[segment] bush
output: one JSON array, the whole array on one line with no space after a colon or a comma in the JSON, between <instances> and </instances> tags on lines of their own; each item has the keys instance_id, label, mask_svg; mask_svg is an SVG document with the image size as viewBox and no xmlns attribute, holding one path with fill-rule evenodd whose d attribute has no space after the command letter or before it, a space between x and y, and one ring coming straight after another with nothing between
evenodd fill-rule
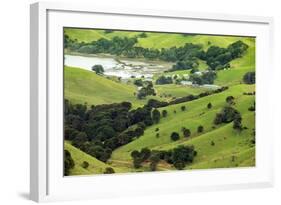
<instances>
[{"instance_id":1,"label":"bush","mask_svg":"<svg viewBox=\"0 0 281 205\"><path fill-rule=\"evenodd\" d=\"M211 109L212 108L212 104L210 103L208 103L207 106L208 109Z\"/></svg>"},{"instance_id":2,"label":"bush","mask_svg":"<svg viewBox=\"0 0 281 205\"><path fill-rule=\"evenodd\" d=\"M184 137L186 138L190 136L191 135L191 131L188 129L184 128L182 129Z\"/></svg>"},{"instance_id":3,"label":"bush","mask_svg":"<svg viewBox=\"0 0 281 205\"><path fill-rule=\"evenodd\" d=\"M214 120L214 124L219 125L217 124L226 123L232 122L235 118L238 113L239 115L239 112L237 110L230 106L227 106L223 108L220 113L217 113L215 118Z\"/></svg>"},{"instance_id":4,"label":"bush","mask_svg":"<svg viewBox=\"0 0 281 205\"><path fill-rule=\"evenodd\" d=\"M92 71L95 71L97 75L98 74L103 74L104 73L104 69L102 65L96 65L92 66Z\"/></svg>"},{"instance_id":5,"label":"bush","mask_svg":"<svg viewBox=\"0 0 281 205\"><path fill-rule=\"evenodd\" d=\"M184 106L181 106L181 110L184 111L186 110L186 106L182 105Z\"/></svg>"},{"instance_id":6,"label":"bush","mask_svg":"<svg viewBox=\"0 0 281 205\"><path fill-rule=\"evenodd\" d=\"M107 167L104 172L104 174L111 174L115 173L115 170L111 167Z\"/></svg>"},{"instance_id":7,"label":"bush","mask_svg":"<svg viewBox=\"0 0 281 205\"><path fill-rule=\"evenodd\" d=\"M176 132L172 132L172 133L170 137L173 141L175 141L179 140L180 137L178 133Z\"/></svg>"},{"instance_id":8,"label":"bush","mask_svg":"<svg viewBox=\"0 0 281 205\"><path fill-rule=\"evenodd\" d=\"M255 84L255 72L247 72L243 77L243 79L244 83L249 84Z\"/></svg>"},{"instance_id":9,"label":"bush","mask_svg":"<svg viewBox=\"0 0 281 205\"><path fill-rule=\"evenodd\" d=\"M226 98L226 102L231 105L234 104L234 97L233 96L229 96Z\"/></svg>"},{"instance_id":10,"label":"bush","mask_svg":"<svg viewBox=\"0 0 281 205\"><path fill-rule=\"evenodd\" d=\"M199 127L198 125L197 132L199 133L203 132L204 128L201 124Z\"/></svg>"},{"instance_id":11,"label":"bush","mask_svg":"<svg viewBox=\"0 0 281 205\"><path fill-rule=\"evenodd\" d=\"M172 84L173 82L172 78L170 77L161 76L156 80L156 84L159 85L168 84Z\"/></svg>"},{"instance_id":12,"label":"bush","mask_svg":"<svg viewBox=\"0 0 281 205\"><path fill-rule=\"evenodd\" d=\"M152 118L154 122L154 123L158 123L160 120L160 112L156 109L155 108L152 112Z\"/></svg>"},{"instance_id":13,"label":"bush","mask_svg":"<svg viewBox=\"0 0 281 205\"><path fill-rule=\"evenodd\" d=\"M87 161L83 161L82 166L82 167L86 169L87 168L89 167L89 163Z\"/></svg>"}]
</instances>

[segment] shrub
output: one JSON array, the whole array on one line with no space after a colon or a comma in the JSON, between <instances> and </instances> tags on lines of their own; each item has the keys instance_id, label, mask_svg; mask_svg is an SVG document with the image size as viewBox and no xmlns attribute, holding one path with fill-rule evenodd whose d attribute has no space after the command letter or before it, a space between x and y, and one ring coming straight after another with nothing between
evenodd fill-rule
<instances>
[{"instance_id":1,"label":"shrub","mask_svg":"<svg viewBox=\"0 0 281 205\"><path fill-rule=\"evenodd\" d=\"M182 129L183 135L185 138L186 138L190 136L191 135L191 131L188 129L184 128Z\"/></svg>"},{"instance_id":2,"label":"shrub","mask_svg":"<svg viewBox=\"0 0 281 205\"><path fill-rule=\"evenodd\" d=\"M97 75L98 74L103 74L104 73L104 69L102 65L96 65L92 66L92 71L95 71Z\"/></svg>"},{"instance_id":3,"label":"shrub","mask_svg":"<svg viewBox=\"0 0 281 205\"><path fill-rule=\"evenodd\" d=\"M87 168L89 167L89 163L87 161L83 161L82 166L82 167L86 169Z\"/></svg>"},{"instance_id":4,"label":"shrub","mask_svg":"<svg viewBox=\"0 0 281 205\"><path fill-rule=\"evenodd\" d=\"M107 167L104 172L104 174L111 174L115 173L115 170L111 167Z\"/></svg>"},{"instance_id":5,"label":"shrub","mask_svg":"<svg viewBox=\"0 0 281 205\"><path fill-rule=\"evenodd\" d=\"M199 127L198 125L197 132L199 133L203 132L204 128L201 124Z\"/></svg>"},{"instance_id":6,"label":"shrub","mask_svg":"<svg viewBox=\"0 0 281 205\"><path fill-rule=\"evenodd\" d=\"M234 103L234 97L233 96L229 96L226 98L226 102L231 105Z\"/></svg>"},{"instance_id":7,"label":"shrub","mask_svg":"<svg viewBox=\"0 0 281 205\"><path fill-rule=\"evenodd\" d=\"M208 109L211 109L212 108L212 104L210 103L208 103L207 106Z\"/></svg>"},{"instance_id":8,"label":"shrub","mask_svg":"<svg viewBox=\"0 0 281 205\"><path fill-rule=\"evenodd\" d=\"M186 106L182 105L184 106L181 106L181 110L184 111L186 110Z\"/></svg>"},{"instance_id":9,"label":"shrub","mask_svg":"<svg viewBox=\"0 0 281 205\"><path fill-rule=\"evenodd\" d=\"M247 72L243 77L243 79L244 83L249 84L255 84L255 72Z\"/></svg>"},{"instance_id":10,"label":"shrub","mask_svg":"<svg viewBox=\"0 0 281 205\"><path fill-rule=\"evenodd\" d=\"M160 120L160 114L159 110L155 109L152 111L152 118L154 122L154 123L158 123Z\"/></svg>"},{"instance_id":11,"label":"shrub","mask_svg":"<svg viewBox=\"0 0 281 205\"><path fill-rule=\"evenodd\" d=\"M176 132L172 132L170 138L174 141L180 140L179 139L180 137L178 133Z\"/></svg>"}]
</instances>

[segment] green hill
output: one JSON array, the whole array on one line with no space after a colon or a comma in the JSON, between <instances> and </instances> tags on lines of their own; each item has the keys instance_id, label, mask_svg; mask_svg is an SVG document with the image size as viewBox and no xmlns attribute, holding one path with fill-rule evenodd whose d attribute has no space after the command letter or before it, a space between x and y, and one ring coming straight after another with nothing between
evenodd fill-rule
<instances>
[{"instance_id":1,"label":"green hill","mask_svg":"<svg viewBox=\"0 0 281 205\"><path fill-rule=\"evenodd\" d=\"M70 175L79 175L98 174L103 174L103 173L107 167L111 167L117 172L123 172L125 171L119 168L113 167L104 163L89 155L71 145L70 142L65 141L64 145L65 147L64 148L69 151L75 163L75 164L74 168L70 170ZM85 169L85 168L82 167L82 163L85 161L86 161L89 163L89 167Z\"/></svg>"},{"instance_id":2,"label":"green hill","mask_svg":"<svg viewBox=\"0 0 281 205\"><path fill-rule=\"evenodd\" d=\"M160 109L160 111L164 109L168 110L168 117L164 118L161 118L160 123L149 127L145 131L144 135L138 139L118 149L113 152L112 159L129 160L131 159L130 154L132 150L139 150L144 147L147 147L151 149L169 149L178 144L187 142L193 144L194 140L198 142L197 140L206 138L208 140L201 144L203 148L199 148L199 153L197 158L201 163L200 156L205 155L208 149L204 150L204 144L210 145L213 136L218 132L220 133L219 138L227 137L232 138L238 135L237 142L243 142L251 139L250 133L254 125L254 115L247 109L253 104L254 98L253 96L243 95L242 92L249 92L254 90L254 86L250 85L237 85L224 92L206 97L193 101L170 106ZM243 125L249 127L240 134L234 132L232 128L232 124L213 128L213 122L216 113L218 113L223 106L226 105L225 98L230 95L235 97L236 108L242 113L243 121ZM175 143L171 142L170 135L173 130L181 134L181 127L185 127L191 130L191 139L185 139L181 135L181 140ZM222 143L225 145L225 150L230 150L227 144L233 147L234 150L240 147L237 143L232 143L227 140ZM213 158L219 158L221 155L220 151L218 150L219 146L215 146L212 150ZM200 124L204 126L204 133L198 136L197 128ZM159 128L160 137L157 139L155 129ZM213 106L209 111L206 106L210 101ZM180 108L182 105L186 105L187 110L182 112ZM203 137L208 136L210 137Z\"/></svg>"},{"instance_id":3,"label":"green hill","mask_svg":"<svg viewBox=\"0 0 281 205\"><path fill-rule=\"evenodd\" d=\"M128 101L133 102L138 106L143 104L145 101L137 101L135 95L134 97L134 92L136 92L136 87L132 85L127 85L123 83L116 82L105 77L98 75L93 72L78 68L64 66L64 88L65 98L70 100L73 103L82 103L82 104L86 103L89 105L104 104L108 104L116 102Z\"/></svg>"},{"instance_id":4,"label":"green hill","mask_svg":"<svg viewBox=\"0 0 281 205\"><path fill-rule=\"evenodd\" d=\"M224 36L223 38L219 38L215 35L205 35L199 34L195 35L191 34L192 35L186 35L174 33L167 33L145 32L147 37L143 38L137 37L143 32L141 31L137 32L125 31L114 31L107 34L104 30L92 29L65 28L64 30L67 35L72 39L76 39L80 42L90 42L95 41L101 38L110 39L116 36L121 37L136 37L138 38L138 42L137 46L148 48L167 48L176 46L177 47L183 46L185 43L189 43L200 44L206 49L210 46L215 45L215 46L226 47L230 44L238 40L242 40L246 43L252 42L252 38L239 37L235 36Z\"/></svg>"}]
</instances>

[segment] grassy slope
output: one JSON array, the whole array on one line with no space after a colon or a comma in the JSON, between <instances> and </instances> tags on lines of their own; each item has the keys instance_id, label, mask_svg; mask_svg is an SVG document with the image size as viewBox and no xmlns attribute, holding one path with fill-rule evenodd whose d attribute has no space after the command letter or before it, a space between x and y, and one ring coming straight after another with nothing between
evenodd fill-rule
<instances>
[{"instance_id":1,"label":"grassy slope","mask_svg":"<svg viewBox=\"0 0 281 205\"><path fill-rule=\"evenodd\" d=\"M222 38L218 38L218 36L202 35L187 35L185 36L181 34L169 33L163 33L145 32L148 36L145 38L138 38L138 42L137 46L149 48L167 48L175 46L177 47L182 46L186 43L193 43L197 44L198 43L202 45L205 49L210 46L214 45L222 47L226 47L230 44L238 40L243 40L246 44L253 40L250 38L231 36L225 36ZM136 36L143 32L133 32L119 31L115 31L111 33L106 33L102 30L92 29L94 30L84 29L78 29L66 28L65 33L72 39L76 39L81 42L90 42L95 41L101 38L111 39L115 36L124 37L138 37Z\"/></svg>"},{"instance_id":2,"label":"grassy slope","mask_svg":"<svg viewBox=\"0 0 281 205\"><path fill-rule=\"evenodd\" d=\"M70 175L79 175L98 174L103 174L103 171L104 173L106 167L111 167L117 172L124 172L125 170L119 168L113 167L104 163L89 155L71 145L70 143L66 141L65 144L65 149L69 151L75 163L75 167L74 168L70 170ZM82 167L82 163L85 161L86 161L89 163L89 167L86 169Z\"/></svg>"},{"instance_id":3,"label":"grassy slope","mask_svg":"<svg viewBox=\"0 0 281 205\"><path fill-rule=\"evenodd\" d=\"M212 45L224 47L238 40L242 40L250 46L246 54L242 57L231 62L231 70L219 71L215 84L231 86L229 90L223 93L203 98L192 102L184 103L188 110L184 112L180 111L181 104L167 107L168 113L168 117L161 120L158 125L154 125L146 129L144 136L114 151L112 158L112 163L130 171L131 170L130 159L129 155L132 150L144 147L149 147L155 149L169 149L179 144L194 144L198 152L198 155L193 164L187 168L229 167L238 166L251 166L255 164L255 148L250 146L251 135L251 131L254 126L254 114L248 111L248 107L254 102L254 96L246 96L241 93L255 90L254 85L239 85L243 76L246 72L255 70L255 40L250 38L232 37L217 38L216 36L207 36L203 35L189 36L185 36L178 34L166 34L148 33L148 38L139 39L139 45L145 47L150 47L159 48L184 45L186 43L199 43L203 45L205 49ZM94 74L88 77L91 74L82 72L73 73L71 68L67 68L65 72L69 72L69 82L68 92L66 84L66 96L70 96L71 99L95 104L100 103L113 102L125 99L132 102L137 103L135 97L131 94L136 91L133 86L125 85L117 83L119 87L113 92L111 87L105 88L100 92L100 87L103 87L103 83L111 85L112 81L100 77ZM212 122L215 115L225 103L225 97L232 94L236 99L236 107L242 113L243 119L243 124L249 128L240 134L236 132L232 129L232 124L222 126L212 129ZM84 41L91 41L96 40L102 36L109 39L116 35L121 35L125 36L128 33L120 32L114 32L106 35L103 31L92 31L89 33L82 30L67 30L68 34ZM176 85L172 85L165 88L158 86L158 93L166 93L175 96L181 96L187 93L191 93L195 94L199 91L182 87L176 88ZM170 135L171 130L180 132L182 126L189 128L193 133L191 138L187 140L182 137L179 141L171 144ZM198 136L196 133L197 126L201 124L204 125L204 133ZM155 128L160 127L160 138L155 137ZM209 101L213 104L212 110L207 110L206 106ZM97 92L102 93L98 98L93 95ZM203 63L200 63L201 70L207 66ZM215 142L215 146L210 145L211 140ZM131 37L137 34L136 32L131 32ZM186 71L176 71L184 75ZM127 87L123 91L122 86Z\"/></svg>"},{"instance_id":4,"label":"grassy slope","mask_svg":"<svg viewBox=\"0 0 281 205\"><path fill-rule=\"evenodd\" d=\"M168 117L161 119L159 124L151 126L145 130L145 134L140 138L120 148L113 152L112 159L130 160L130 152L136 149L140 149L144 147L148 147L154 149L169 149L176 144L188 141L191 143L196 139L204 139L204 135L199 136L196 132L198 125L204 125L204 134L213 136L218 130L222 129L220 137L228 136L233 137L236 135L232 132L232 125L227 125L217 129L212 129L214 116L225 104L225 98L230 95L233 95L236 99L236 107L242 114L244 119L243 123L250 128L242 132L243 133L238 139L239 142L252 137L249 133L253 124L254 116L247 117L247 115L252 114L246 109L253 103L254 97L242 95L243 92L248 92L253 90L255 86L243 85L239 85L229 89L229 90L222 93L206 97L193 101L167 107L161 109L166 109L168 112ZM181 135L181 140L173 144L170 138L171 131L176 131L180 133L183 126L190 129L192 133L191 140L185 140ZM205 155L208 149L204 149L204 143L202 143L203 148L199 150L197 159L200 159L200 155ZM214 146L212 152L216 157L221 156L217 149L220 146ZM210 111L206 107L208 102L212 103L213 107ZM159 128L160 137L156 138L155 128ZM186 105L188 111L181 111L180 108L182 105ZM240 147L230 142L230 144L235 148ZM208 147L210 144L211 136L208 142ZM226 146L226 150L228 150L230 146ZM225 141L224 146L229 141ZM174 111L175 109L177 113L175 115ZM227 129L226 130L224 134L223 129ZM244 139L242 135L245 135ZM228 128L223 128L228 126Z\"/></svg>"},{"instance_id":5,"label":"grassy slope","mask_svg":"<svg viewBox=\"0 0 281 205\"><path fill-rule=\"evenodd\" d=\"M64 71L65 98L70 100L73 103L86 103L89 105L103 104L107 104L116 102L129 101L135 104L133 106L141 106L146 102L143 100L137 100L135 96L134 97L134 92L136 92L136 87L132 85L128 85L123 83L119 83L114 81L98 75L93 72L78 68L70 67L65 66Z\"/></svg>"}]
</instances>

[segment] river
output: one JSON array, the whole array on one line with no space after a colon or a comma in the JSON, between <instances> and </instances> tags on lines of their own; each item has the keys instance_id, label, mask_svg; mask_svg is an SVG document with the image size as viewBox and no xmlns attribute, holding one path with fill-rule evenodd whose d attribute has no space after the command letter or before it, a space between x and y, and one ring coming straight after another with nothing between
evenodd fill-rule
<instances>
[{"instance_id":1,"label":"river","mask_svg":"<svg viewBox=\"0 0 281 205\"><path fill-rule=\"evenodd\" d=\"M171 64L169 63L158 61L148 61L141 59L132 59L107 56L90 55L88 56L76 55L72 55L66 54L64 60L65 66L77 67L88 70L92 71L92 66L99 64L103 66L104 70L104 75L121 77L123 79L127 79L133 76L138 78L143 77L148 79L153 77L154 74L162 73L166 70L171 69Z\"/></svg>"}]
</instances>

